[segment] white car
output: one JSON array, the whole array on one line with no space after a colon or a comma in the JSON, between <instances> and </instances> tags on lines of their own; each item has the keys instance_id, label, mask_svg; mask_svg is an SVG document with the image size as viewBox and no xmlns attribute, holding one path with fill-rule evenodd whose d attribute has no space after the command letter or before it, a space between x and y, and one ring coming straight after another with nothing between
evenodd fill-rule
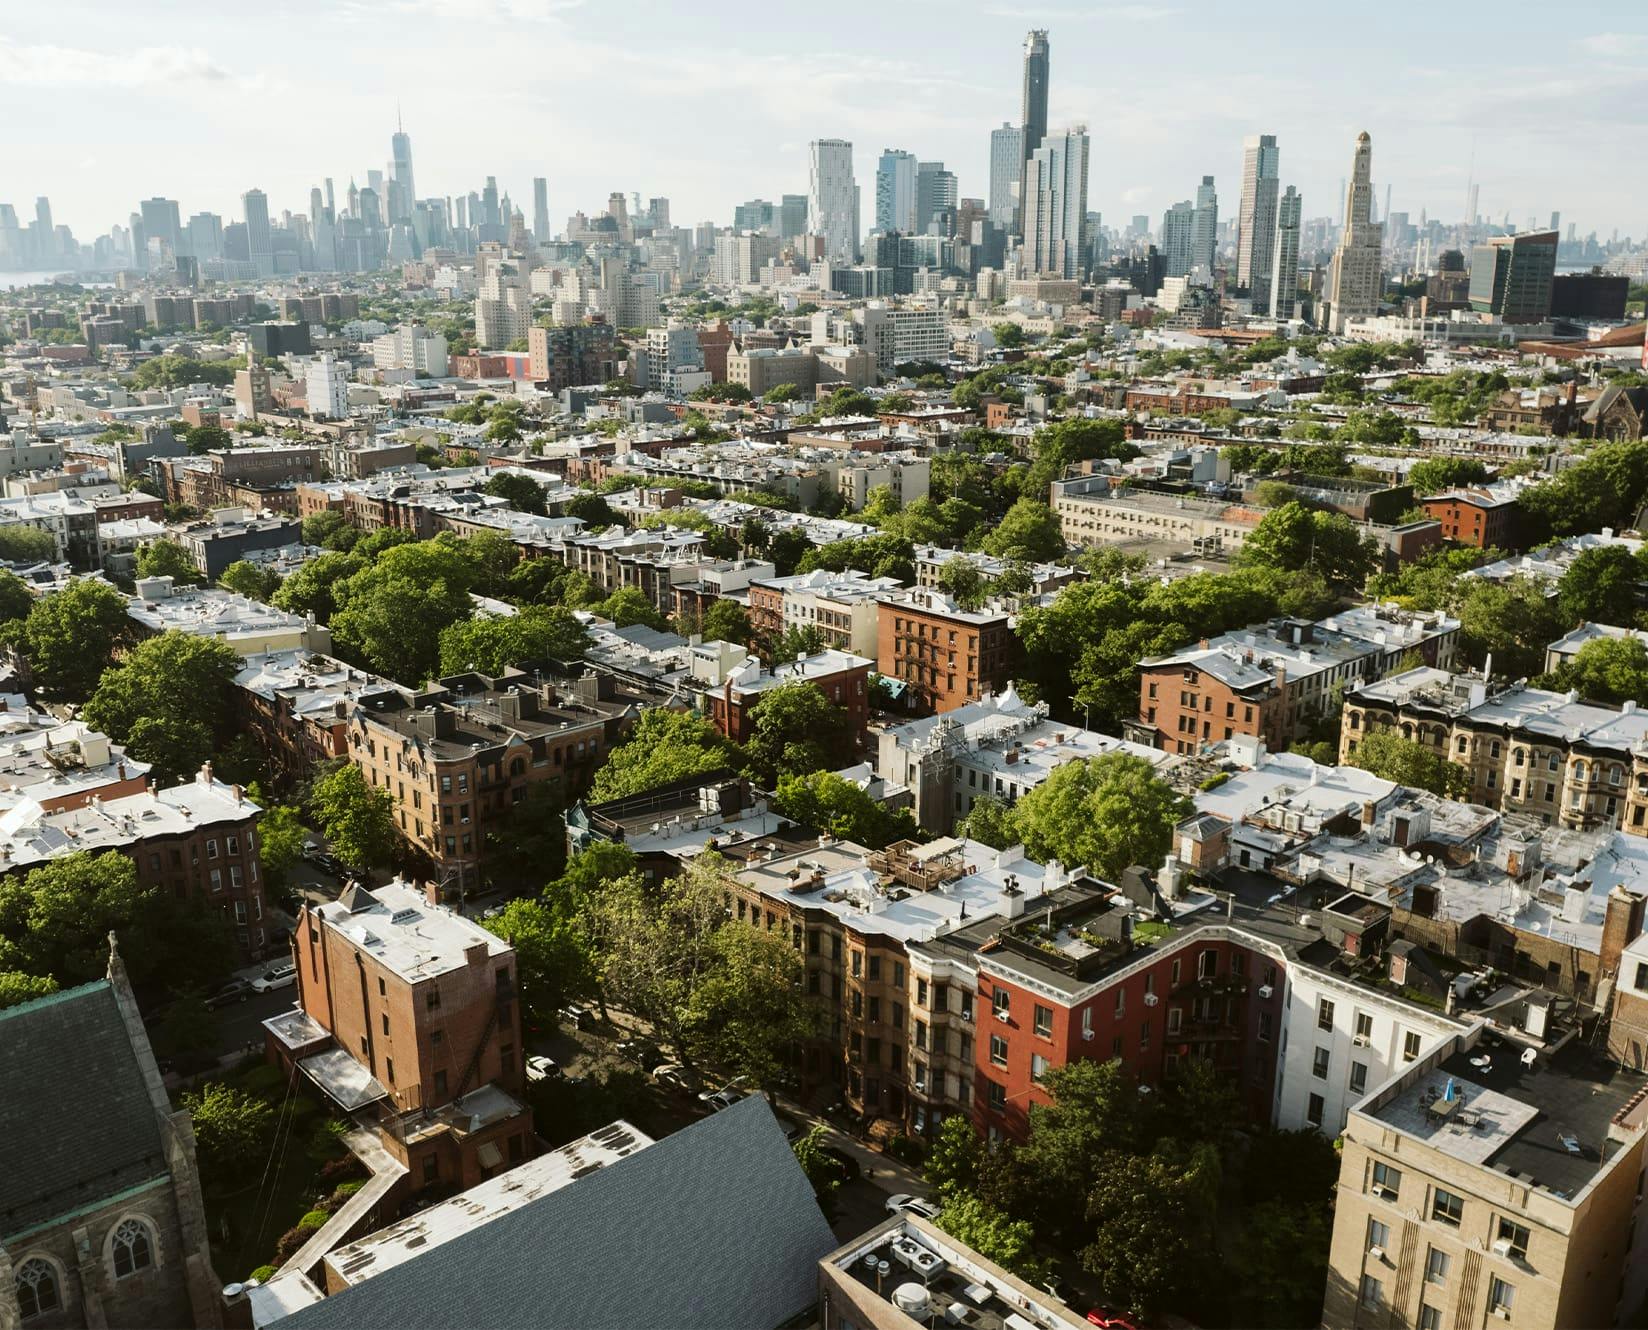
<instances>
[{"instance_id":1,"label":"white car","mask_svg":"<svg viewBox=\"0 0 1648 1330\"><path fill-rule=\"evenodd\" d=\"M940 1207L927 1199L909 1194L900 1193L889 1196L885 1204L886 1211L891 1214L911 1213L930 1221L937 1218L940 1212Z\"/></svg>"},{"instance_id":2,"label":"white car","mask_svg":"<svg viewBox=\"0 0 1648 1330\"><path fill-rule=\"evenodd\" d=\"M561 1073L559 1066L552 1058L544 1055L531 1055L526 1058L526 1074L529 1081L533 1082L557 1078Z\"/></svg>"},{"instance_id":3,"label":"white car","mask_svg":"<svg viewBox=\"0 0 1648 1330\"><path fill-rule=\"evenodd\" d=\"M710 1107L712 1111L719 1111L736 1103L746 1096L741 1092L730 1088L710 1093L700 1094L700 1099Z\"/></svg>"},{"instance_id":4,"label":"white car","mask_svg":"<svg viewBox=\"0 0 1648 1330\"><path fill-rule=\"evenodd\" d=\"M296 981L296 973L295 966L288 962L276 966L253 979L250 984L254 991L264 993L295 985Z\"/></svg>"}]
</instances>

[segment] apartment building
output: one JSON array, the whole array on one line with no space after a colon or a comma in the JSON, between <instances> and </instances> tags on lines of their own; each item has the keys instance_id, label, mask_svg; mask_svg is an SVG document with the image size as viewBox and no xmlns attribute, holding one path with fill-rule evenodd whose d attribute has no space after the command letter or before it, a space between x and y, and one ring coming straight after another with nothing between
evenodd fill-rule
<instances>
[{"instance_id":1,"label":"apartment building","mask_svg":"<svg viewBox=\"0 0 1648 1330\"><path fill-rule=\"evenodd\" d=\"M1630 1324L1648 1285L1648 1227L1639 1226L1648 1113L1648 1079L1605 1063L1578 1037L1559 1042L1496 1020L1449 1037L1381 1085L1351 1111L1344 1134L1323 1324L1338 1326L1425 1327L1508 1324L1538 1330Z\"/></svg>"},{"instance_id":2,"label":"apartment building","mask_svg":"<svg viewBox=\"0 0 1648 1330\"><path fill-rule=\"evenodd\" d=\"M877 668L882 676L903 682L908 703L915 710L943 713L1006 687L1015 667L1018 644L1008 611L990 606L977 610L964 610L950 595L935 589L914 588L878 598Z\"/></svg>"},{"instance_id":3,"label":"apartment building","mask_svg":"<svg viewBox=\"0 0 1648 1330\"><path fill-rule=\"evenodd\" d=\"M0 810L26 803L51 813L82 807L94 799L106 801L147 792L150 764L128 756L124 749L80 720L60 720L48 713L32 711L16 697L0 697L0 768L6 787L0 794Z\"/></svg>"},{"instance_id":4,"label":"apartment building","mask_svg":"<svg viewBox=\"0 0 1648 1330\"><path fill-rule=\"evenodd\" d=\"M220 639L244 657L268 652L308 649L324 652L331 650L330 630L311 619L281 611L258 601L214 587L177 587L169 575L138 580L127 614L140 635L157 635L170 631Z\"/></svg>"},{"instance_id":5,"label":"apartment building","mask_svg":"<svg viewBox=\"0 0 1648 1330\"><path fill-rule=\"evenodd\" d=\"M166 502L206 510L225 506L244 507L256 511L264 509L296 514L296 485L322 480L325 466L320 448L303 445L273 444L264 446L213 450L202 456L162 459L158 468Z\"/></svg>"},{"instance_id":6,"label":"apartment building","mask_svg":"<svg viewBox=\"0 0 1648 1330\"><path fill-rule=\"evenodd\" d=\"M1059 519L1062 536L1069 546L1081 548L1138 541L1179 543L1202 552L1238 550L1263 516L1263 511L1216 500L1118 487L1116 476L1092 475L1054 481L1050 487L1050 505Z\"/></svg>"},{"instance_id":7,"label":"apartment building","mask_svg":"<svg viewBox=\"0 0 1648 1330\"><path fill-rule=\"evenodd\" d=\"M937 588L947 567L958 560L972 565L987 582L1002 577L1013 568L1012 561L979 551L963 551L946 547L918 545L915 549L916 585L925 588ZM1031 565L1029 571L1034 593L1045 594L1077 580L1080 575L1075 566L1046 563Z\"/></svg>"},{"instance_id":8,"label":"apartment building","mask_svg":"<svg viewBox=\"0 0 1648 1330\"><path fill-rule=\"evenodd\" d=\"M299 1066L345 1109L375 1120L382 1143L406 1170L412 1191L471 1186L537 1154L531 1108L520 1101L525 1083L516 958L509 944L463 916L432 903L407 883L396 881L372 890L352 884L338 900L303 906L292 934L292 955L297 970L299 1009L266 1021L276 1055Z\"/></svg>"},{"instance_id":9,"label":"apartment building","mask_svg":"<svg viewBox=\"0 0 1648 1330\"><path fill-rule=\"evenodd\" d=\"M1519 547L1519 491L1510 491L1501 487L1478 487L1466 486L1443 491L1437 494L1424 496L1419 501L1426 515L1441 522L1443 539L1482 548L1514 549Z\"/></svg>"},{"instance_id":10,"label":"apartment building","mask_svg":"<svg viewBox=\"0 0 1648 1330\"><path fill-rule=\"evenodd\" d=\"M757 657L747 656L730 668L714 668L708 677L701 677L696 654L692 674L708 718L724 734L738 743L746 742L754 732L756 710L766 693L792 683L808 683L818 688L825 698L846 713L849 730L857 746L863 745L869 718L868 677L875 661L831 648L775 666L769 671ZM707 657L710 661L721 662L720 653Z\"/></svg>"},{"instance_id":11,"label":"apartment building","mask_svg":"<svg viewBox=\"0 0 1648 1330\"><path fill-rule=\"evenodd\" d=\"M1446 668L1453 660L1460 623L1440 612L1415 613L1387 605L1358 606L1318 622L1281 619L1223 635L1169 655L1141 660L1139 721L1128 727L1130 738L1179 753L1193 753L1207 745L1241 735L1262 737L1272 748L1284 748L1337 705L1336 690L1380 677L1411 651Z\"/></svg>"},{"instance_id":12,"label":"apartment building","mask_svg":"<svg viewBox=\"0 0 1648 1330\"><path fill-rule=\"evenodd\" d=\"M755 578L749 583L747 605L754 638L772 641L791 628L816 628L829 648L875 658L879 647L879 597L902 590L902 584L892 577L872 577L852 569L839 573L822 569L792 576Z\"/></svg>"},{"instance_id":13,"label":"apartment building","mask_svg":"<svg viewBox=\"0 0 1648 1330\"><path fill-rule=\"evenodd\" d=\"M459 896L479 888L485 868L487 833L501 826L534 786L548 784L563 804L585 793L618 734L625 707L601 702L592 686L580 697L562 696L555 687L514 671L494 679L475 673L452 676L417 692L385 691L352 710L348 722L348 754L372 785L392 794L398 832L445 890Z\"/></svg>"},{"instance_id":14,"label":"apartment building","mask_svg":"<svg viewBox=\"0 0 1648 1330\"><path fill-rule=\"evenodd\" d=\"M395 683L320 653L300 648L259 652L247 655L235 677L241 722L263 752L270 775L284 789L310 778L319 764L348 756L348 719L356 708L371 707L375 699L403 692Z\"/></svg>"}]
</instances>

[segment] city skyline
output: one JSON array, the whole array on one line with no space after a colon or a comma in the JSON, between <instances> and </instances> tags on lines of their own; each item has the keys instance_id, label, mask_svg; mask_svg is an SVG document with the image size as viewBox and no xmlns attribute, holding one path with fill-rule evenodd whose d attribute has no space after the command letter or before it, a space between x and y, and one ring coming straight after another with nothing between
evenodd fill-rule
<instances>
[{"instance_id":1,"label":"city skyline","mask_svg":"<svg viewBox=\"0 0 1648 1330\"><path fill-rule=\"evenodd\" d=\"M1571 29L1539 47L1545 64L1531 67L1519 25L1475 25L1400 4L1390 13L1422 13L1428 41L1470 40L1483 57L1443 70L1342 55L1331 70L1324 63L1346 21L1328 12L1313 28L1288 28L1294 63L1289 103L1277 110L1274 87L1240 58L1265 23L1227 17L1211 6L1100 5L1091 14L1053 7L985 5L927 41L919 4L888 16L879 54L823 39L787 44L784 31L751 33L702 11L691 19L660 10L645 26L646 48L584 37L578 0L480 0L444 7L421 0L311 10L335 40L300 44L268 15L238 16L227 33L221 15L189 0L174 6L179 46L154 47L152 27L109 5L69 0L50 16L15 16L0 51L20 74L0 90L0 115L32 128L0 150L0 171L20 212L42 194L82 241L105 232L153 196L179 200L184 215L205 211L236 217L242 192L263 190L272 213L306 210L311 188L387 168L397 113L415 148L423 197L467 193L488 174L530 211L533 177L546 177L550 223L558 230L574 210L596 211L612 189L669 197L677 221L726 220L739 200L805 191L808 142L829 137L851 140L861 187L887 146L948 164L964 198L989 197L991 129L1020 118L1022 47L1028 28L1048 27L1052 48L1048 129L1087 121L1093 145L1088 207L1119 228L1136 212L1157 218L1208 173L1232 201L1239 192L1244 137L1275 132L1309 215L1332 216L1346 143L1367 128L1381 145L1375 197L1408 214L1462 220L1472 183L1485 219L1520 227L1557 209L1583 233L1642 232L1628 193L1614 187L1616 145L1643 116L1634 98L1608 96L1648 76L1648 20L1615 4L1580 4ZM492 51L497 133L484 133L489 118L455 117L391 56L403 45ZM1089 54L1105 38L1165 54L1190 20L1215 41L1225 72L1196 98L1171 98L1154 87L1150 59L1122 61L1099 80ZM656 153L658 116L689 125L701 100L718 133ZM1523 70L1514 99L1453 71L1482 66L1502 79ZM265 109L274 126L248 134L246 116L221 114L225 97ZM557 76L510 85L511 69L549 54ZM595 123L580 118L585 83L599 84L604 111ZM899 34L923 38L919 64L903 57ZM862 189L861 230L873 224L873 190ZM365 42L387 58L363 63L348 51ZM899 89L892 98L862 95L879 78ZM503 48L487 37L505 22L515 39ZM740 33L736 45L716 48L717 30ZM520 133L519 118L531 116L542 134ZM42 122L37 110L54 89L53 113ZM747 133L727 135L747 108Z\"/></svg>"}]
</instances>

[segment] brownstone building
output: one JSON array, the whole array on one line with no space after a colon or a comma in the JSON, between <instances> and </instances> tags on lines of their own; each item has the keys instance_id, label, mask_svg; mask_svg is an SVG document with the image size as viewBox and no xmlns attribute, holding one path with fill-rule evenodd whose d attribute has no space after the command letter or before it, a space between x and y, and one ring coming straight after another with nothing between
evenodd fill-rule
<instances>
[{"instance_id":1,"label":"brownstone building","mask_svg":"<svg viewBox=\"0 0 1648 1330\"><path fill-rule=\"evenodd\" d=\"M711 722L734 742L744 743L754 731L754 711L763 697L772 689L798 681L815 685L827 699L847 713L849 728L856 744L863 746L868 720L868 676L875 663L866 658L835 650L827 650L774 667L771 673L761 668L759 661L752 657L741 667L730 671L719 686L705 689L704 698Z\"/></svg>"},{"instance_id":2,"label":"brownstone building","mask_svg":"<svg viewBox=\"0 0 1648 1330\"><path fill-rule=\"evenodd\" d=\"M964 611L952 598L935 588L917 588L879 599L877 663L879 674L905 682L913 709L943 713L1004 688L1013 674L1017 641L1005 610Z\"/></svg>"},{"instance_id":3,"label":"brownstone building","mask_svg":"<svg viewBox=\"0 0 1648 1330\"><path fill-rule=\"evenodd\" d=\"M1514 497L1476 488L1461 488L1422 498L1420 503L1427 515L1442 523L1442 538L1481 548L1515 549L1519 547L1518 504Z\"/></svg>"},{"instance_id":4,"label":"brownstone building","mask_svg":"<svg viewBox=\"0 0 1648 1330\"><path fill-rule=\"evenodd\" d=\"M320 450L305 446L275 445L263 447L216 449L200 457L166 459L160 470L166 501L201 509L241 505L254 510L264 508L295 514L298 510L296 484L321 480L325 472Z\"/></svg>"},{"instance_id":5,"label":"brownstone building","mask_svg":"<svg viewBox=\"0 0 1648 1330\"><path fill-rule=\"evenodd\" d=\"M370 706L375 698L403 692L397 684L307 648L259 653L245 658L235 677L239 719L265 757L269 771L278 786L284 788L309 778L320 763L349 756L348 727L350 713L358 706Z\"/></svg>"}]
</instances>

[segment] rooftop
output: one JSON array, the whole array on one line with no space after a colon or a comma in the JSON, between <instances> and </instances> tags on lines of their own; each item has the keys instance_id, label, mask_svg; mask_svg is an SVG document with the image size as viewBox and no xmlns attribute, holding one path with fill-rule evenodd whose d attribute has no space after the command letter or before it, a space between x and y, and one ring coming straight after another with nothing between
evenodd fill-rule
<instances>
[{"instance_id":1,"label":"rooftop","mask_svg":"<svg viewBox=\"0 0 1648 1330\"><path fill-rule=\"evenodd\" d=\"M511 953L508 944L470 919L428 902L423 895L400 879L370 891L357 885L338 899L314 908L327 923L408 983L418 983L468 965L467 950L480 944L488 959Z\"/></svg>"}]
</instances>

